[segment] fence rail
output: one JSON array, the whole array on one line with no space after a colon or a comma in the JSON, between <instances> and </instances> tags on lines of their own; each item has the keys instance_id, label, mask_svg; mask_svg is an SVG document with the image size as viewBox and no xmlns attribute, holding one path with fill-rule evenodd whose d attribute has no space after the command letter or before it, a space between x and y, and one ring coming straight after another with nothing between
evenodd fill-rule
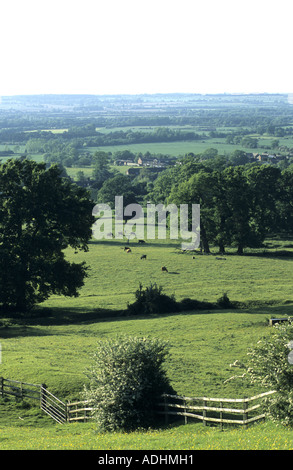
<instances>
[{"instance_id":1,"label":"fence rail","mask_svg":"<svg viewBox=\"0 0 293 470\"><path fill-rule=\"evenodd\" d=\"M67 418L68 422L79 421L84 421L84 422L92 418L91 413L93 409L93 408L89 406L91 402L87 401L79 401L77 402L68 402L67 405Z\"/></svg>"},{"instance_id":2,"label":"fence rail","mask_svg":"<svg viewBox=\"0 0 293 470\"><path fill-rule=\"evenodd\" d=\"M219 423L223 427L223 424L235 424L246 425L255 421L265 418L265 413L261 412L264 404L264 398L275 393L275 391L270 391L248 398L239 399L219 398L197 397L185 397L167 394L163 395L164 402L160 403L159 406L164 409L157 413L164 415L167 424L170 416L183 416L186 424L188 418L202 420L205 425L209 422ZM250 402L256 402L256 404L249 406ZM232 407L226 407L228 403L232 404ZM239 415L243 415L241 419Z\"/></svg>"},{"instance_id":3,"label":"fence rail","mask_svg":"<svg viewBox=\"0 0 293 470\"><path fill-rule=\"evenodd\" d=\"M14 396L22 399L25 398L30 398L40 400L40 385L28 383L7 379L0 377L0 396L3 397L6 395Z\"/></svg>"}]
</instances>

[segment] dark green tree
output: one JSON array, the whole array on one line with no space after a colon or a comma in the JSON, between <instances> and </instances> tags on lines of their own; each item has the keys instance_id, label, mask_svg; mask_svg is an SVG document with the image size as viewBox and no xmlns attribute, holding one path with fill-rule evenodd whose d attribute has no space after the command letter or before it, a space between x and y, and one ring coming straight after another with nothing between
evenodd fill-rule
<instances>
[{"instance_id":1,"label":"dark green tree","mask_svg":"<svg viewBox=\"0 0 293 470\"><path fill-rule=\"evenodd\" d=\"M108 153L101 151L97 151L93 156L93 174L92 172L93 180L93 187L99 189L101 188L103 184L108 178L113 177L113 173L111 170L110 165L110 161Z\"/></svg>"},{"instance_id":2,"label":"dark green tree","mask_svg":"<svg viewBox=\"0 0 293 470\"><path fill-rule=\"evenodd\" d=\"M225 214L225 233L228 234L232 244L236 245L238 254L243 254L244 247L251 246L256 246L259 242L255 232L254 227L251 223L253 212L253 202L250 189L249 184L245 175L244 174L244 166L237 166L233 167L229 167L223 171L221 175L222 187L223 187L221 204L222 210Z\"/></svg>"},{"instance_id":3,"label":"dark green tree","mask_svg":"<svg viewBox=\"0 0 293 470\"><path fill-rule=\"evenodd\" d=\"M280 195L278 203L279 225L279 229L284 232L288 234L292 235L293 231L293 168L292 166L282 171L281 175L280 184Z\"/></svg>"},{"instance_id":4,"label":"dark green tree","mask_svg":"<svg viewBox=\"0 0 293 470\"><path fill-rule=\"evenodd\" d=\"M130 177L125 175L119 174L108 179L103 183L102 187L98 193L97 203L102 203L109 204L111 208L115 208L115 196L123 196L123 200L124 206L136 203L136 195Z\"/></svg>"},{"instance_id":5,"label":"dark green tree","mask_svg":"<svg viewBox=\"0 0 293 470\"><path fill-rule=\"evenodd\" d=\"M78 296L78 290L83 284L87 269L84 263L71 263L66 260L64 251L67 247L87 251L87 244L91 234L91 227L94 221L92 214L93 204L85 190L70 182L68 178L61 177L61 169L54 165L47 169L45 164L39 164L33 161L23 160L11 160L0 166L0 306L23 311L30 309L33 305L46 299L52 294L71 296Z\"/></svg>"},{"instance_id":6,"label":"dark green tree","mask_svg":"<svg viewBox=\"0 0 293 470\"><path fill-rule=\"evenodd\" d=\"M215 185L216 179L214 173L203 171L198 172L200 173L195 173L188 181L182 182L177 186L173 186L172 190L168 199L168 203L174 203L178 206L181 204L188 204L190 208L192 204L200 204L200 234L201 244L205 253L210 253L210 243L213 239L215 228L214 220L215 200L214 198L215 194Z\"/></svg>"},{"instance_id":7,"label":"dark green tree","mask_svg":"<svg viewBox=\"0 0 293 470\"><path fill-rule=\"evenodd\" d=\"M281 171L278 167L268 164L259 166L257 165L248 166L244 168L244 173L246 176L248 182L250 194L250 202L252 206L251 220L251 224L261 243L269 233L279 230L278 223L280 216L278 209L278 201L280 200L282 187L281 175ZM288 200L291 200L290 196Z\"/></svg>"},{"instance_id":8,"label":"dark green tree","mask_svg":"<svg viewBox=\"0 0 293 470\"><path fill-rule=\"evenodd\" d=\"M236 166L239 165L244 165L248 163L249 163L250 160L246 153L247 152L245 152L241 150L236 150L230 155L229 160L231 163L231 164Z\"/></svg>"}]
</instances>

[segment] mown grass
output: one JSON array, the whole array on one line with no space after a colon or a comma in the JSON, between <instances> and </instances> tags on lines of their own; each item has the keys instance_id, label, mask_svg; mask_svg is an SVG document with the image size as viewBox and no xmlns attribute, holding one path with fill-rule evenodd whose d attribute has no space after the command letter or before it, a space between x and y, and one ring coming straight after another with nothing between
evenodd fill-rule
<instances>
[{"instance_id":1,"label":"mown grass","mask_svg":"<svg viewBox=\"0 0 293 470\"><path fill-rule=\"evenodd\" d=\"M78 423L80 424L54 425L46 427L10 426L0 429L0 449L5 450L119 450L231 450L293 450L293 434L292 430L281 428L268 422L248 427L248 429L228 428L223 431L213 427L205 427L201 424L191 424L170 427L166 429L157 429L127 433L118 432L114 433L98 433L92 424Z\"/></svg>"},{"instance_id":2,"label":"mown grass","mask_svg":"<svg viewBox=\"0 0 293 470\"><path fill-rule=\"evenodd\" d=\"M85 371L90 363L90 355L94 351L97 340L122 334L133 335L147 335L167 340L170 347L170 356L165 365L171 383L178 393L188 396L204 396L240 398L264 391L253 387L243 378L230 380L231 376L242 375L244 370L229 366L237 359L245 363L249 347L253 346L262 335L271 334L268 319L273 316L292 314L293 293L292 288L292 246L290 241L267 241L267 250L252 251L243 256L236 256L233 250L225 255L226 260L217 260L215 255L196 255L181 252L177 241L154 242L143 245L131 241L132 253L126 253L123 249L125 242L111 241L92 242L88 253L75 254L68 249L67 256L76 261L86 260L91 269L80 297L72 299L53 296L28 317L0 319L0 340L2 348L1 376L30 383L46 383L49 390L63 400L78 399L86 379ZM292 431L269 423L259 424L244 430L227 427L223 431L196 423L133 433L97 434L93 424L59 425L41 413L36 405L4 400L0 402L0 449L274 449L292 449ZM192 299L214 301L226 291L231 301L243 302L241 309L186 311L172 314L131 317L120 316L119 311L134 301L134 293L140 282L145 286L155 282L169 295L175 294L176 301L188 296ZM161 264L168 267L169 273L161 272ZM139 259L142 253L147 253L147 260Z\"/></svg>"}]
</instances>

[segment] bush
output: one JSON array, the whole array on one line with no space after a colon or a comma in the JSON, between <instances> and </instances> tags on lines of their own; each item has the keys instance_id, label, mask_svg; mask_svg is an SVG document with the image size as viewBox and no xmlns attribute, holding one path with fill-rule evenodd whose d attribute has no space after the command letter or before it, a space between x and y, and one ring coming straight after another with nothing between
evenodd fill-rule
<instances>
[{"instance_id":1,"label":"bush","mask_svg":"<svg viewBox=\"0 0 293 470\"><path fill-rule=\"evenodd\" d=\"M288 318L288 322L276 325L272 327L271 334L261 339L254 348L249 351L249 360L247 372L249 378L252 384L258 383L262 387L277 391L271 398L267 399L267 404L266 408L268 416L275 421L280 422L285 425L293 426L293 365L288 362L288 355L292 349L289 344L293 339L293 323Z\"/></svg>"},{"instance_id":2,"label":"bush","mask_svg":"<svg viewBox=\"0 0 293 470\"><path fill-rule=\"evenodd\" d=\"M226 308L233 308L233 305L230 300L227 294L228 293L223 293L222 297L218 298L217 301L217 305L221 308L225 309Z\"/></svg>"},{"instance_id":3,"label":"bush","mask_svg":"<svg viewBox=\"0 0 293 470\"><path fill-rule=\"evenodd\" d=\"M90 383L89 387L85 387L84 393L85 399L90 400L94 408L93 416L98 424L99 429L104 431L129 430L148 427L154 425L156 421L156 406L159 402L163 393L176 393L171 386L162 365L168 355L167 344L159 340L142 337L132 337L122 336L115 340L99 341L97 349L93 357L93 366L88 372Z\"/></svg>"},{"instance_id":4,"label":"bush","mask_svg":"<svg viewBox=\"0 0 293 470\"><path fill-rule=\"evenodd\" d=\"M131 315L145 315L157 313L168 313L175 312L179 311L179 307L174 297L172 296L168 296L162 293L162 287L158 287L155 283L144 289L142 285L140 284L138 289L135 294L136 300L133 304L127 306L127 313Z\"/></svg>"}]
</instances>

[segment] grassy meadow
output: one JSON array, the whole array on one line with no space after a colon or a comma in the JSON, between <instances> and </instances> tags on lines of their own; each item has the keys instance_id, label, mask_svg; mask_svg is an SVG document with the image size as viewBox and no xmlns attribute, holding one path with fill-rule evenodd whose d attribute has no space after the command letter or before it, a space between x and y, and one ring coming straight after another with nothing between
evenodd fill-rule
<instances>
[{"instance_id":1,"label":"grassy meadow","mask_svg":"<svg viewBox=\"0 0 293 470\"><path fill-rule=\"evenodd\" d=\"M88 252L75 254L71 249L67 251L68 258L77 262L85 260L91 269L78 298L53 296L37 308L32 317L23 319L3 318L0 323L0 339L2 350L1 376L30 383L46 383L49 390L64 401L80 399L80 393L86 380L85 371L90 363L90 357L98 340L121 334L147 336L165 339L169 343L170 355L166 363L166 370L173 386L180 395L241 398L265 391L253 387L242 378L230 380L233 375L243 375L243 369L231 368L231 364L237 359L245 363L249 346L253 347L261 336L270 334L269 317L292 314L293 304L292 276L293 272L293 250L290 241L268 240L265 249L251 250L243 256L236 256L233 249L221 260L217 260L216 254L202 255L182 252L178 241L151 241L142 245L130 240L131 254L124 251L125 242L116 240L91 240ZM42 413L34 403L13 401L5 399L0 400L0 449L239 449L293 449L293 431L265 422L245 429L226 427L222 433L218 427L205 427L200 423L178 424L151 430L132 433L97 434L93 423L86 423L59 425ZM163 315L158 312L148 317L141 316L133 317L119 316L115 313L134 301L139 282L144 286L154 283L163 287L163 292L180 300L186 297L214 302L226 291L231 301L244 302L241 309L190 311ZM161 271L162 264L168 268L167 273ZM147 254L147 259L140 260L141 254Z\"/></svg>"}]
</instances>

